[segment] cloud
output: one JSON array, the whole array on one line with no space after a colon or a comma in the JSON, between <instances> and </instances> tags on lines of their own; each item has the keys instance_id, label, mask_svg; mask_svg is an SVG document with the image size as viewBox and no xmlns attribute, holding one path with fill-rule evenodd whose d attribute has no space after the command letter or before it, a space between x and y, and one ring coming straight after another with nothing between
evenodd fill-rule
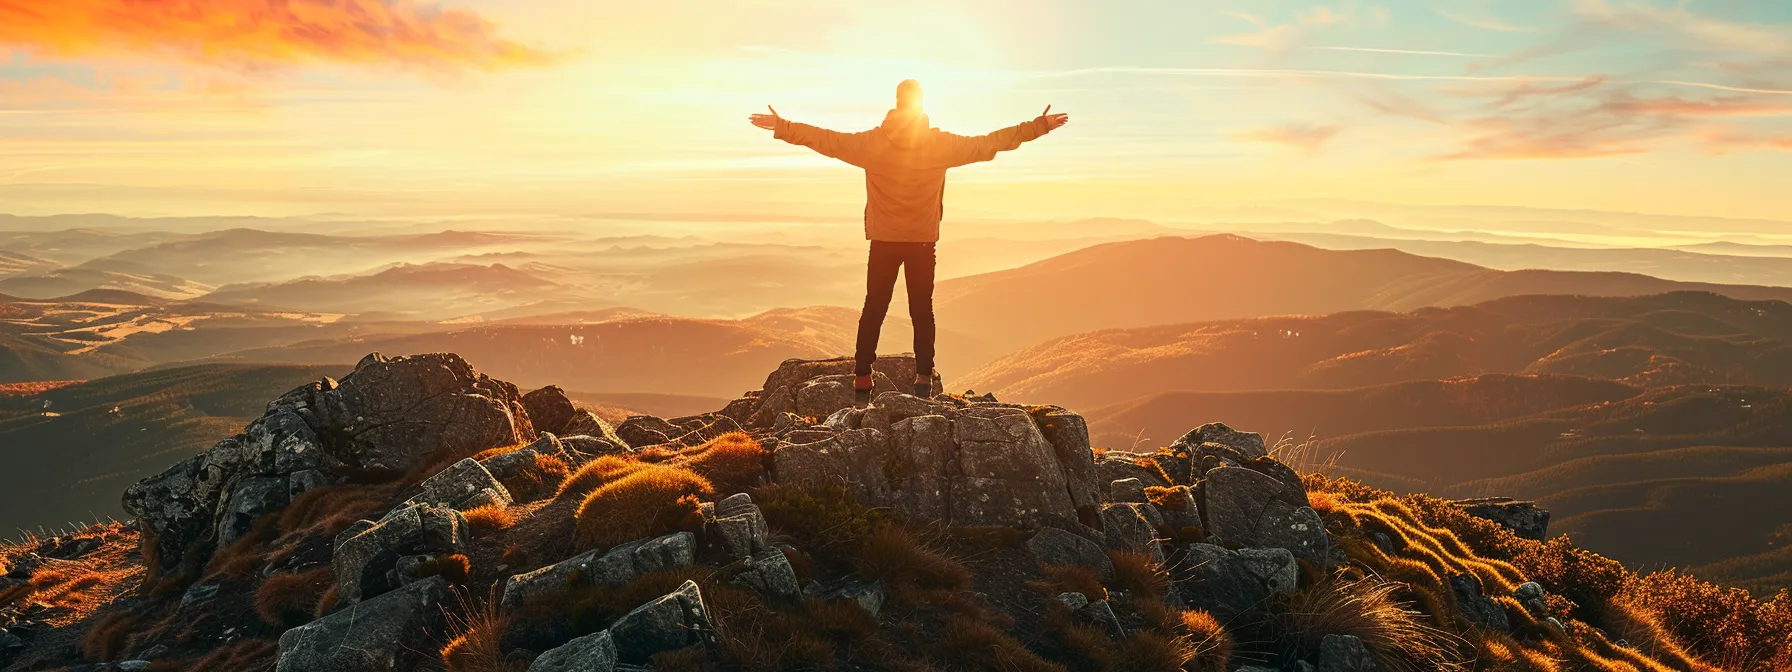
<instances>
[{"instance_id":1,"label":"cloud","mask_svg":"<svg viewBox=\"0 0 1792 672\"><path fill-rule=\"evenodd\" d=\"M1295 22L1288 24L1272 24L1256 15L1239 12L1222 12L1223 15L1247 21L1259 29L1255 32L1222 36L1212 39L1215 43L1280 50L1285 50L1298 44L1330 26L1364 24L1374 26L1384 26L1389 18L1388 11L1381 7L1371 7L1366 12L1366 18L1354 7L1338 11L1326 6L1317 6L1308 10L1295 12Z\"/></svg>"},{"instance_id":2,"label":"cloud","mask_svg":"<svg viewBox=\"0 0 1792 672\"><path fill-rule=\"evenodd\" d=\"M1317 153L1322 147L1343 130L1337 125L1315 125L1291 123L1282 125L1238 133L1233 136L1236 140L1277 144L1296 148L1311 153Z\"/></svg>"},{"instance_id":3,"label":"cloud","mask_svg":"<svg viewBox=\"0 0 1792 672\"><path fill-rule=\"evenodd\" d=\"M1736 140L1699 132L1712 120L1726 118L1792 116L1792 98L1766 94L1729 94L1698 98L1652 93L1647 85L1591 78L1581 83L1561 86L1515 85L1504 91L1490 89L1471 93L1458 90L1457 95L1475 95L1491 100L1477 108L1482 112L1459 115L1447 121L1470 134L1461 150L1434 157L1442 160L1591 158L1650 152L1667 142L1690 140L1711 147L1736 145Z\"/></svg>"},{"instance_id":4,"label":"cloud","mask_svg":"<svg viewBox=\"0 0 1792 672\"><path fill-rule=\"evenodd\" d=\"M0 0L0 43L59 57L158 55L245 69L273 68L318 63L358 65L391 65L440 71L486 70L546 62L549 55L499 36L493 24L474 12L401 0Z\"/></svg>"}]
</instances>

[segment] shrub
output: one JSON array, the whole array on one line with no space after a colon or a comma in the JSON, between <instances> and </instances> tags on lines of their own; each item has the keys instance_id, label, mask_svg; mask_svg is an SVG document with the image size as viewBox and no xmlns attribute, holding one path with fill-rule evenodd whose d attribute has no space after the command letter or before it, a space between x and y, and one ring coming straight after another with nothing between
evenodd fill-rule
<instances>
[{"instance_id":1,"label":"shrub","mask_svg":"<svg viewBox=\"0 0 1792 672\"><path fill-rule=\"evenodd\" d=\"M495 503L489 503L464 512L464 518L473 531L480 534L490 534L508 529L516 524L516 519L506 506Z\"/></svg>"},{"instance_id":2,"label":"shrub","mask_svg":"<svg viewBox=\"0 0 1792 672\"><path fill-rule=\"evenodd\" d=\"M1618 600L1621 604L1652 615L1659 624L1691 653L1726 670L1792 670L1792 593L1783 590L1769 602L1759 602L1743 589L1719 586L1673 571L1662 571L1635 579L1625 585Z\"/></svg>"},{"instance_id":3,"label":"shrub","mask_svg":"<svg viewBox=\"0 0 1792 672\"><path fill-rule=\"evenodd\" d=\"M548 493L556 493L570 475L570 466L558 455L536 455L532 462L501 482L516 501L533 501Z\"/></svg>"},{"instance_id":4,"label":"shrub","mask_svg":"<svg viewBox=\"0 0 1792 672\"><path fill-rule=\"evenodd\" d=\"M682 452L675 458L676 462L730 491L737 491L756 485L765 474L765 460L768 454L753 436L740 432L732 432L718 437L699 446Z\"/></svg>"},{"instance_id":5,"label":"shrub","mask_svg":"<svg viewBox=\"0 0 1792 672\"><path fill-rule=\"evenodd\" d=\"M624 475L649 468L650 464L613 455L599 457L587 463L562 482L556 495L557 499L582 496Z\"/></svg>"},{"instance_id":6,"label":"shrub","mask_svg":"<svg viewBox=\"0 0 1792 672\"><path fill-rule=\"evenodd\" d=\"M314 618L316 606L325 593L334 587L334 577L330 566L324 565L306 572L281 574L267 578L257 590L255 596L255 610L264 623L273 626L296 627Z\"/></svg>"},{"instance_id":7,"label":"shrub","mask_svg":"<svg viewBox=\"0 0 1792 672\"><path fill-rule=\"evenodd\" d=\"M796 539L800 547L827 561L850 562L862 540L878 527L900 522L901 517L889 509L871 509L858 502L844 486L807 490L778 485L772 485L752 490L752 496L772 530Z\"/></svg>"},{"instance_id":8,"label":"shrub","mask_svg":"<svg viewBox=\"0 0 1792 672\"><path fill-rule=\"evenodd\" d=\"M698 511L699 499L713 494L713 487L706 479L684 468L645 465L592 490L576 512L577 525L575 537L580 544L592 547L607 547L680 529L700 527L701 521Z\"/></svg>"}]
</instances>

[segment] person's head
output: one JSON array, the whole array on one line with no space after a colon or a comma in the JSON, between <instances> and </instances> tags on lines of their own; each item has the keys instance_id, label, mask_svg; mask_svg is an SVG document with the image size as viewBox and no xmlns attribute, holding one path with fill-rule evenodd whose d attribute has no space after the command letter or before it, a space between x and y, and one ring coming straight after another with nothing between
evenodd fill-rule
<instances>
[{"instance_id":1,"label":"person's head","mask_svg":"<svg viewBox=\"0 0 1792 672\"><path fill-rule=\"evenodd\" d=\"M923 96L922 88L919 82L911 79L903 81L898 85L896 94L897 102L897 109L918 111L922 108Z\"/></svg>"}]
</instances>

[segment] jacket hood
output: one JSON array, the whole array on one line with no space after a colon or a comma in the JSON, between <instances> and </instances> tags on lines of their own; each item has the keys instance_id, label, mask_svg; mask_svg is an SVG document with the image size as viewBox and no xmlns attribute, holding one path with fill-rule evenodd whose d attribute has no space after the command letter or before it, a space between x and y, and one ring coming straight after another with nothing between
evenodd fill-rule
<instances>
[{"instance_id":1,"label":"jacket hood","mask_svg":"<svg viewBox=\"0 0 1792 672\"><path fill-rule=\"evenodd\" d=\"M886 139L894 146L905 149L912 148L920 144L924 133L931 129L930 120L926 113L905 111L900 109L893 109L888 112L884 121L880 126Z\"/></svg>"}]
</instances>

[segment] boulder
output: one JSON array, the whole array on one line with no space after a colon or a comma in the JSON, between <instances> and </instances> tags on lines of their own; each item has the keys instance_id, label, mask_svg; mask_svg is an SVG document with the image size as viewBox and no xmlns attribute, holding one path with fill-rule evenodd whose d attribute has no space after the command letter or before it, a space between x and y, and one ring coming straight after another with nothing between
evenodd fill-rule
<instances>
[{"instance_id":1,"label":"boulder","mask_svg":"<svg viewBox=\"0 0 1792 672\"><path fill-rule=\"evenodd\" d=\"M259 476L240 479L219 512L215 537L219 546L228 546L252 530L257 519L266 514L281 510L289 503L291 495L288 478L281 476Z\"/></svg>"},{"instance_id":2,"label":"boulder","mask_svg":"<svg viewBox=\"0 0 1792 672\"><path fill-rule=\"evenodd\" d=\"M1459 614L1467 621L1477 626L1501 632L1511 632L1511 624L1502 604L1485 595L1481 580L1473 574L1455 574L1450 577L1449 582L1457 602Z\"/></svg>"},{"instance_id":3,"label":"boulder","mask_svg":"<svg viewBox=\"0 0 1792 672\"><path fill-rule=\"evenodd\" d=\"M514 575L506 580L500 600L500 609L506 613L513 613L531 603L556 600L577 588L596 586L619 587L632 582L638 575L650 572L689 567L695 563L696 539L691 533L683 532L653 539L627 543L605 551L593 550L555 564L522 574Z\"/></svg>"},{"instance_id":4,"label":"boulder","mask_svg":"<svg viewBox=\"0 0 1792 672\"><path fill-rule=\"evenodd\" d=\"M1205 532L1210 537L1259 548L1286 548L1300 558L1316 563L1329 563L1330 543L1322 522L1315 511L1306 505L1305 490L1294 495L1288 484L1254 469L1225 467L1209 471L1202 490L1205 500L1199 507L1206 520Z\"/></svg>"},{"instance_id":5,"label":"boulder","mask_svg":"<svg viewBox=\"0 0 1792 672\"><path fill-rule=\"evenodd\" d=\"M440 577L432 577L373 599L350 605L309 624L288 630L279 638L279 653L276 672L386 672L417 669L436 656L444 620L442 605L451 593L447 581Z\"/></svg>"},{"instance_id":6,"label":"boulder","mask_svg":"<svg viewBox=\"0 0 1792 672\"><path fill-rule=\"evenodd\" d=\"M1238 451L1248 460L1268 455L1267 447L1261 435L1254 433L1237 431L1222 423L1209 423L1190 431L1173 443L1174 446L1197 446L1207 443L1214 443L1226 446Z\"/></svg>"},{"instance_id":7,"label":"boulder","mask_svg":"<svg viewBox=\"0 0 1792 672\"><path fill-rule=\"evenodd\" d=\"M849 579L841 585L822 594L822 599L828 603L852 602L874 616L879 614L886 598L881 582Z\"/></svg>"},{"instance_id":8,"label":"boulder","mask_svg":"<svg viewBox=\"0 0 1792 672\"><path fill-rule=\"evenodd\" d=\"M507 507L511 502L510 494L505 488L481 462L468 457L453 464L420 483L420 493L407 501L413 504L430 504L467 510L473 507L461 505L486 491L491 491L493 495L479 499L496 499L496 503Z\"/></svg>"},{"instance_id":9,"label":"boulder","mask_svg":"<svg viewBox=\"0 0 1792 672\"><path fill-rule=\"evenodd\" d=\"M841 410L853 407L855 403L854 396L853 375L837 375L813 379L800 385L795 392L795 415L813 418L826 418Z\"/></svg>"},{"instance_id":10,"label":"boulder","mask_svg":"<svg viewBox=\"0 0 1792 672\"><path fill-rule=\"evenodd\" d=\"M723 569L723 574L735 583L745 586L774 601L792 601L800 597L802 591L793 568L790 564L786 555L779 549L771 548L741 560Z\"/></svg>"},{"instance_id":11,"label":"boulder","mask_svg":"<svg viewBox=\"0 0 1792 672\"><path fill-rule=\"evenodd\" d=\"M1101 494L1087 424L1083 417L1061 407L1047 406L1032 413L1042 435L1053 450L1058 464L1062 470L1072 504L1077 510L1093 512L1102 502Z\"/></svg>"},{"instance_id":12,"label":"boulder","mask_svg":"<svg viewBox=\"0 0 1792 672\"><path fill-rule=\"evenodd\" d=\"M1532 617L1541 619L1548 616L1547 593L1541 584L1533 581L1521 584L1514 589L1514 596Z\"/></svg>"},{"instance_id":13,"label":"boulder","mask_svg":"<svg viewBox=\"0 0 1792 672\"><path fill-rule=\"evenodd\" d=\"M336 438L327 447L333 457L357 468L405 470L436 454L474 454L490 448L518 445L536 437L515 386L478 373L464 360L455 354L426 354L388 359L375 354L363 359L336 389L318 392L309 407L325 432Z\"/></svg>"},{"instance_id":14,"label":"boulder","mask_svg":"<svg viewBox=\"0 0 1792 672\"><path fill-rule=\"evenodd\" d=\"M1317 667L1317 672L1373 672L1377 668L1373 656L1367 647L1358 637L1350 635L1328 634L1323 637L1321 641Z\"/></svg>"},{"instance_id":15,"label":"boulder","mask_svg":"<svg viewBox=\"0 0 1792 672\"><path fill-rule=\"evenodd\" d=\"M1186 486L1173 486L1159 496L1160 503L1154 506L1162 517L1165 526L1172 532L1179 532L1187 528L1204 528L1204 522L1201 517L1200 509L1190 489Z\"/></svg>"},{"instance_id":16,"label":"boulder","mask_svg":"<svg viewBox=\"0 0 1792 672\"><path fill-rule=\"evenodd\" d=\"M210 452L187 459L156 476L151 477L129 487L122 498L123 509L136 519L146 544L153 544L155 548L144 548L144 555L150 571L167 574L197 573L211 553L188 553L196 546L216 544L216 511L222 498L221 489L227 475L212 466Z\"/></svg>"},{"instance_id":17,"label":"boulder","mask_svg":"<svg viewBox=\"0 0 1792 672\"><path fill-rule=\"evenodd\" d=\"M769 530L761 512L746 493L738 493L710 506L704 506L704 544L708 551L723 559L730 561L748 557L769 548L768 538Z\"/></svg>"},{"instance_id":18,"label":"boulder","mask_svg":"<svg viewBox=\"0 0 1792 672\"><path fill-rule=\"evenodd\" d=\"M888 458L888 443L884 434L873 430L851 430L826 434L826 438L812 443L780 445L773 452L773 472L776 482L801 488L818 489L845 485L860 502L875 506L887 503L889 498L889 485L883 468Z\"/></svg>"},{"instance_id":19,"label":"boulder","mask_svg":"<svg viewBox=\"0 0 1792 672\"><path fill-rule=\"evenodd\" d=\"M1547 538L1551 512L1540 507L1535 502L1514 500L1510 498L1480 498L1453 502L1470 515L1492 521L1512 531L1522 538L1542 541Z\"/></svg>"},{"instance_id":20,"label":"boulder","mask_svg":"<svg viewBox=\"0 0 1792 672\"><path fill-rule=\"evenodd\" d=\"M762 429L772 427L782 414L789 413L824 418L840 408L851 405L851 378L855 365L853 358L837 358L825 360L787 360L768 376L761 390L752 392L728 405L722 414L732 418L745 427ZM882 356L873 362L874 395L895 391L907 386L914 378L916 367L912 355ZM806 413L798 413L798 392L812 380L831 377L836 382L844 375L847 386L847 403L836 407L838 390L834 388L809 390ZM944 389L936 371L933 389Z\"/></svg>"},{"instance_id":21,"label":"boulder","mask_svg":"<svg viewBox=\"0 0 1792 672\"><path fill-rule=\"evenodd\" d=\"M1099 600L1092 602L1074 611L1078 617L1095 625L1115 641L1122 641L1126 639L1127 633L1107 600Z\"/></svg>"},{"instance_id":22,"label":"boulder","mask_svg":"<svg viewBox=\"0 0 1792 672\"><path fill-rule=\"evenodd\" d=\"M1137 478L1118 479L1111 482L1108 489L1109 493L1108 500L1114 502L1144 503L1149 501L1146 495L1144 483Z\"/></svg>"},{"instance_id":23,"label":"boulder","mask_svg":"<svg viewBox=\"0 0 1792 672\"><path fill-rule=\"evenodd\" d=\"M558 433L565 433L567 426L579 412L561 387L555 386L547 386L524 395L520 400L534 428L539 431Z\"/></svg>"},{"instance_id":24,"label":"boulder","mask_svg":"<svg viewBox=\"0 0 1792 672\"><path fill-rule=\"evenodd\" d=\"M574 639L566 644L543 653L529 665L526 672L610 672L616 669L618 661L618 653L608 630Z\"/></svg>"},{"instance_id":25,"label":"boulder","mask_svg":"<svg viewBox=\"0 0 1792 672\"><path fill-rule=\"evenodd\" d=\"M1158 522L1152 519L1157 517L1157 512L1149 504L1127 503L1111 503L1103 506L1100 512L1107 548L1137 553L1151 553L1154 548L1152 543L1157 537Z\"/></svg>"},{"instance_id":26,"label":"boulder","mask_svg":"<svg viewBox=\"0 0 1792 672\"><path fill-rule=\"evenodd\" d=\"M543 456L556 456L565 460L567 456L566 447L562 440L552 433L543 433L536 441L527 446L487 458L479 463L494 481L500 482L511 479L533 467L537 458ZM567 460L570 467L573 461Z\"/></svg>"},{"instance_id":27,"label":"boulder","mask_svg":"<svg viewBox=\"0 0 1792 672\"><path fill-rule=\"evenodd\" d=\"M1093 467L1105 500L1112 498L1112 493L1106 490L1114 482L1134 478L1147 487L1162 487L1173 485L1166 481L1157 470L1140 463L1150 461L1151 456L1143 454L1120 451L1108 451L1094 460Z\"/></svg>"},{"instance_id":28,"label":"boulder","mask_svg":"<svg viewBox=\"0 0 1792 672\"><path fill-rule=\"evenodd\" d=\"M1093 570L1103 582L1112 581L1115 577L1113 564L1101 546L1088 539L1054 527L1040 528L1027 542L1026 546L1038 562L1046 565L1081 566Z\"/></svg>"},{"instance_id":29,"label":"boulder","mask_svg":"<svg viewBox=\"0 0 1792 672\"><path fill-rule=\"evenodd\" d=\"M1173 572L1176 584L1184 600L1190 607L1208 610L1223 621L1234 617L1275 595L1292 593L1296 587L1299 571L1295 556L1285 549L1251 549L1231 550L1209 544L1191 544Z\"/></svg>"},{"instance_id":30,"label":"boulder","mask_svg":"<svg viewBox=\"0 0 1792 672\"><path fill-rule=\"evenodd\" d=\"M713 642L714 627L697 584L687 580L680 588L672 593L647 603L620 617L609 629L620 661L627 664L640 665L648 663L653 654Z\"/></svg>"},{"instance_id":31,"label":"boulder","mask_svg":"<svg viewBox=\"0 0 1792 672\"><path fill-rule=\"evenodd\" d=\"M335 541L332 559L332 568L337 584L339 605L352 605L397 587L390 581L398 561L405 556L435 553L448 554L464 554L466 522L459 512L446 507L418 504L398 508L378 522L364 521L339 534Z\"/></svg>"},{"instance_id":32,"label":"boulder","mask_svg":"<svg viewBox=\"0 0 1792 672\"><path fill-rule=\"evenodd\" d=\"M558 434L565 437L577 437L582 436L600 440L617 448L625 450L629 447L616 433L615 427L591 411L578 411Z\"/></svg>"},{"instance_id":33,"label":"boulder","mask_svg":"<svg viewBox=\"0 0 1792 672\"><path fill-rule=\"evenodd\" d=\"M683 434L682 429L659 417L641 415L628 417L615 428L615 433L627 446L637 449L649 446L671 443L674 438Z\"/></svg>"}]
</instances>

